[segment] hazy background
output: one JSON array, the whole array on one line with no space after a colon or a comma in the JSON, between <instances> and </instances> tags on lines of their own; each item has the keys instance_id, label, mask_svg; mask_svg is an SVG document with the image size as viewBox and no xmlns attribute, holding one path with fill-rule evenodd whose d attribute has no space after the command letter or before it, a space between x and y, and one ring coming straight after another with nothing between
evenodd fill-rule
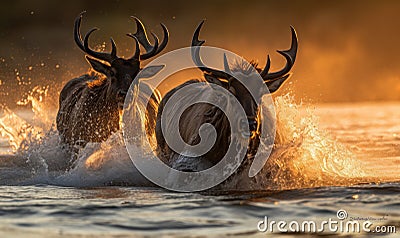
<instances>
[{"instance_id":1,"label":"hazy background","mask_svg":"<svg viewBox=\"0 0 400 238\"><path fill-rule=\"evenodd\" d=\"M285 61L274 50L288 48L290 44L290 34L289 25L293 25L297 31L299 39L299 51L290 84L286 84L284 92L290 90L294 92L297 100L316 103L323 102L345 102L387 100L400 100L400 1L218 1L117 1L96 1L92 0L80 1L21 1L15 0L1 5L0 12L0 103L7 104L11 107L35 86L49 86L49 93L56 95L66 81L85 73L89 67L84 58L84 54L78 49L73 40L73 22L81 11L86 10L82 27L83 33L95 26L101 28L92 37L92 45L108 43L110 35L116 40L119 55L130 56L133 50L133 41L124 34L135 31L135 24L129 17L134 14L143 21L147 28L161 35L160 21L166 24L170 32L170 40L165 52L182 47L189 46L194 29L202 18L207 20L200 37L207 40L206 45L220 47L233 51L249 60L257 59L263 66L267 53L271 54L273 70L282 67Z\"/></svg>"}]
</instances>

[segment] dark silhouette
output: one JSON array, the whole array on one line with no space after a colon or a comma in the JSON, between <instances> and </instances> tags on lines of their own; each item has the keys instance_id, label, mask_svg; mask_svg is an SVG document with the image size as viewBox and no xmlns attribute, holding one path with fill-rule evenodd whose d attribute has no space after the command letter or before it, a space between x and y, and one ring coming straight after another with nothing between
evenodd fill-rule
<instances>
[{"instance_id":1,"label":"dark silhouette","mask_svg":"<svg viewBox=\"0 0 400 238\"><path fill-rule=\"evenodd\" d=\"M94 70L102 75L86 75L73 79L66 84L60 93L59 108L56 121L58 130L61 137L62 141L70 145L84 145L88 142L99 142L104 141L114 132L120 129L120 113L123 107L125 97L132 82L139 73L139 78L148 78L153 76L161 70L164 66L156 66L148 67L143 70L140 66L140 62L156 55L166 47L168 40L169 33L165 25L161 24L164 34L164 38L160 44L156 35L151 33L154 39L154 45L151 45L147 37L144 26L139 19L134 18L137 26L137 32L134 34L126 34L130 37L133 38L136 46L134 55L130 59L125 59L117 57L117 52L116 45L111 37L111 45L112 49L110 53L98 52L91 49L88 42L90 35L98 28L94 28L85 35L83 41L80 32L80 27L82 18L82 14L75 20L74 33L74 39L79 48L87 54L86 58ZM146 123L149 133L154 132L155 121L159 99L156 92L152 94L151 99L147 106L147 119ZM139 42L147 52L141 54L139 46Z\"/></svg>"},{"instance_id":2,"label":"dark silhouette","mask_svg":"<svg viewBox=\"0 0 400 238\"><path fill-rule=\"evenodd\" d=\"M247 155L250 157L254 155L259 145L260 137L260 113L258 103L263 95L267 93L272 93L278 90L279 88L290 75L289 73L295 61L298 44L295 29L291 27L292 39L290 50L276 52L284 56L287 62L284 68L276 72L269 72L270 64L270 59L268 55L266 66L262 69L258 68L256 63L238 63L231 69L228 64L226 56L224 56L224 71L217 70L206 67L202 62L199 53L200 46L206 41L198 40L199 33L204 21L199 25L194 33L192 41L192 59L201 71L203 71L205 80L191 80L173 89L165 95L160 104L158 111L156 129L156 135L160 156L165 163L175 168L186 170L184 165L177 165L177 160L180 161L184 156L172 150L166 142L161 129L161 115L166 104L171 96L180 89L185 86L191 84L201 82L197 96L204 94L210 95L214 92L211 86L216 84L228 90L233 95L234 95L243 108L247 117L247 121L237 121L238 129L248 125L251 134L244 136L250 140ZM197 145L201 139L198 132L201 125L205 123L209 123L213 125L217 132L217 139L212 149L198 159L203 160L203 163L210 167L216 164L222 159L226 152L230 143L230 125L228 119L218 107L205 103L201 103L193 105L186 109L179 120L179 131L184 141L190 145ZM255 73L259 73L270 92L260 92L256 99L254 99L244 85L231 75L234 73L239 73L245 77L246 83L252 84L250 74ZM257 72L253 70L253 65Z\"/></svg>"}]
</instances>

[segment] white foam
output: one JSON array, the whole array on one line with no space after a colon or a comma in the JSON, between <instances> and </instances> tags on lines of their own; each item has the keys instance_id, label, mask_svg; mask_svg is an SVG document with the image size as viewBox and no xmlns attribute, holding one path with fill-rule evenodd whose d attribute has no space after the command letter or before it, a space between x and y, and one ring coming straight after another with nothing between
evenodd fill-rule
<instances>
[{"instance_id":1,"label":"white foam","mask_svg":"<svg viewBox=\"0 0 400 238\"><path fill-rule=\"evenodd\" d=\"M115 133L106 141L102 143L90 143L80 150L72 168L71 165L72 158L66 147L60 144L58 133L54 128L54 117L50 120L41 101L36 101L34 110L36 122L34 126L4 106L3 113L0 119L0 131L3 138L8 138L10 151L0 159L0 184L5 185L47 184L78 187L87 186L121 185L140 186L153 186L150 182L142 176L134 166L128 155L120 132ZM266 165L256 177L248 178L248 163L218 188L221 189L238 190L269 189L286 189L351 183L363 173L350 152L319 129L317 120L311 111L302 116L300 111L290 95L275 98L275 109L277 113L277 134L273 151ZM139 150L137 156L145 158Z\"/></svg>"}]
</instances>

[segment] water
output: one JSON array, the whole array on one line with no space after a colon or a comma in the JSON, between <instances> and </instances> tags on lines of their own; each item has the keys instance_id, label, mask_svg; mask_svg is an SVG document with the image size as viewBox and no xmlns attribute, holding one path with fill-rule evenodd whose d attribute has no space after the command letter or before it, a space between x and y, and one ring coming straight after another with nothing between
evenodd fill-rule
<instances>
[{"instance_id":1,"label":"water","mask_svg":"<svg viewBox=\"0 0 400 238\"><path fill-rule=\"evenodd\" d=\"M175 193L153 186L135 170L124 148L119 133L115 134L106 142L99 144L90 144L81 150L75 168L67 170L68 155L58 143L58 133L52 128L53 112L44 106L45 102L32 98L35 113L14 112L5 108L0 116L1 139L0 179L0 237L59 237L138 236L227 236L232 235L242 237L268 235L257 230L257 223L267 215L269 220L290 221L338 219L337 210L346 210L349 219L368 219L376 225L395 226L400 231L400 132L400 103L368 103L323 105L312 107L304 107L294 104L289 94L275 99L278 118L276 149L262 172L254 179L249 179L246 173L236 175L215 190L199 193ZM342 232L343 236L356 234ZM392 232L385 235L396 237ZM356 235L367 236L365 232ZM35 120L22 119L27 117Z\"/></svg>"}]
</instances>

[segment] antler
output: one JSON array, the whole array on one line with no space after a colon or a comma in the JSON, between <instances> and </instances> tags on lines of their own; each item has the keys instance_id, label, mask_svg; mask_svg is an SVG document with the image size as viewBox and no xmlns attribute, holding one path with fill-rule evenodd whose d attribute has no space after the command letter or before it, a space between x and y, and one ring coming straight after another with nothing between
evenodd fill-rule
<instances>
[{"instance_id":1,"label":"antler","mask_svg":"<svg viewBox=\"0 0 400 238\"><path fill-rule=\"evenodd\" d=\"M130 59L144 60L156 55L163 50L166 46L168 42L169 33L168 30L164 24L160 24L163 30L164 37L163 40L159 46L159 39L152 31L151 34L153 37L154 41L154 45L151 45L147 36L144 25L143 24L138 18L132 16L136 23L137 29L136 33L132 34L133 33L126 34L129 36L135 39L135 41L140 43L145 49L146 53L142 54L138 53L138 43L134 56Z\"/></svg>"},{"instance_id":2,"label":"antler","mask_svg":"<svg viewBox=\"0 0 400 238\"><path fill-rule=\"evenodd\" d=\"M294 64L296 57L298 45L297 35L295 30L291 25L292 40L290 49L284 51L278 50L277 52L285 57L287 62L284 68L276 72L269 73L271 63L269 55L267 57L267 61L265 66L263 70L261 70L260 74L264 81L273 93L275 86L279 85L285 81L290 75L289 73ZM196 66L205 73L210 74L221 79L229 79L232 74L227 61L226 55L224 53L224 71L217 70L206 67L202 61L199 52L201 47L206 41L198 39L201 28L204 23L204 20L200 22L193 35L191 47L192 45L191 53L192 59Z\"/></svg>"},{"instance_id":3,"label":"antler","mask_svg":"<svg viewBox=\"0 0 400 238\"><path fill-rule=\"evenodd\" d=\"M90 49L88 41L90 36L94 31L98 30L98 28L93 28L85 34L84 41L82 41L82 38L80 32L80 28L83 15L86 12L82 12L76 19L75 21L74 30L74 38L76 43L80 49L89 55L98 59L106 61L110 63L114 60L118 58L117 53L116 46L114 41L111 37L110 39L112 48L111 53L98 52L91 49Z\"/></svg>"},{"instance_id":4,"label":"antler","mask_svg":"<svg viewBox=\"0 0 400 238\"><path fill-rule=\"evenodd\" d=\"M260 74L264 80L264 81L269 82L267 81L272 81L285 77L289 72L293 66L295 61L297 52L298 44L297 35L295 30L291 25L291 30L292 40L290 49L284 51L278 50L277 51L277 52L285 57L287 62L284 68L276 72L270 73L268 72L270 68L270 58L268 54L267 59L266 65Z\"/></svg>"},{"instance_id":5,"label":"antler","mask_svg":"<svg viewBox=\"0 0 400 238\"><path fill-rule=\"evenodd\" d=\"M230 78L230 71L226 56L224 53L224 71L216 70L205 66L201 59L200 54L200 46L202 46L205 42L205 40L200 40L198 39L201 28L205 21L203 20L202 20L196 29L193 35L191 47L191 53L192 59L195 64L200 70L209 74L211 74L219 78L226 79Z\"/></svg>"}]
</instances>

